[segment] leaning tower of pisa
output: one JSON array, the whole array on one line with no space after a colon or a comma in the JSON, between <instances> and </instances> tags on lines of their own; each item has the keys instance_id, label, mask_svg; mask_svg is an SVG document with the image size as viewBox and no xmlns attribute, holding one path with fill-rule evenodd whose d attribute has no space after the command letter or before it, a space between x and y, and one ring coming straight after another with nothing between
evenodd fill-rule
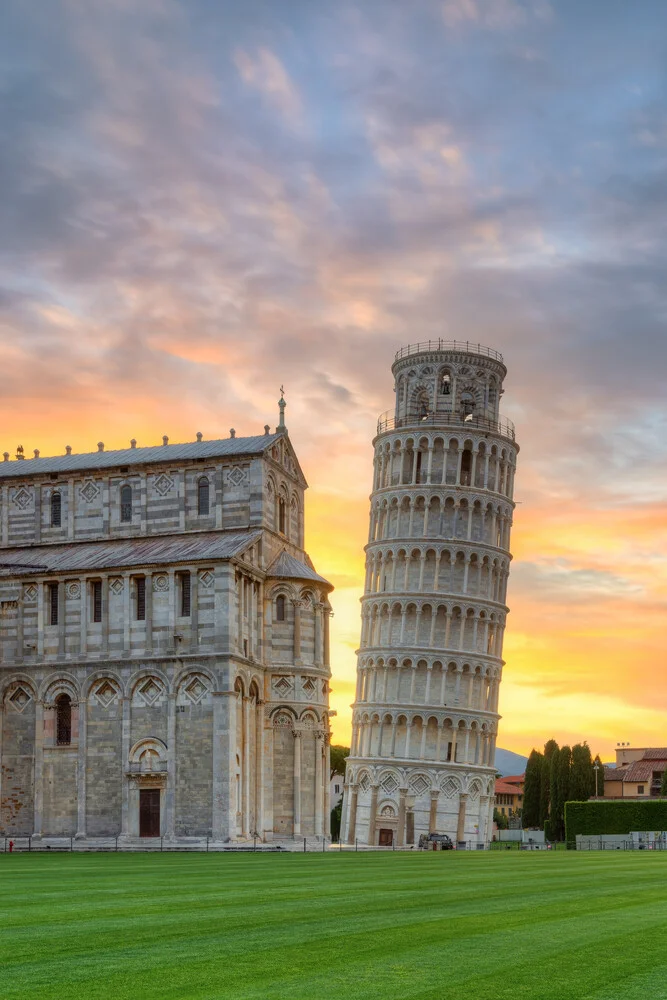
<instances>
[{"instance_id":1,"label":"leaning tower of pisa","mask_svg":"<svg viewBox=\"0 0 667 1000\"><path fill-rule=\"evenodd\" d=\"M380 416L374 446L374 473L353 726L352 744L345 781L343 835L348 843L414 845L423 833L440 832L468 845L489 843L493 805L494 765L510 553L514 477L517 451L513 424L498 413L506 369L499 352L471 343L432 341L408 346L397 353L392 369L395 381L396 409Z\"/></svg>"}]
</instances>

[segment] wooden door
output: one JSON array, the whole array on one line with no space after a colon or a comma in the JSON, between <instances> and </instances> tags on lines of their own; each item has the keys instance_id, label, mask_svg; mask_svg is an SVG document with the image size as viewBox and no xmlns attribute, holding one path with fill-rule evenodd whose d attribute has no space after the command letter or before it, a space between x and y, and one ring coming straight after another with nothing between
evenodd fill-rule
<instances>
[{"instance_id":1,"label":"wooden door","mask_svg":"<svg viewBox=\"0 0 667 1000\"><path fill-rule=\"evenodd\" d=\"M140 837L160 837L160 788L155 789L140 789Z\"/></svg>"},{"instance_id":2,"label":"wooden door","mask_svg":"<svg viewBox=\"0 0 667 1000\"><path fill-rule=\"evenodd\" d=\"M393 841L393 830L384 828L379 830L379 846L391 846Z\"/></svg>"}]
</instances>

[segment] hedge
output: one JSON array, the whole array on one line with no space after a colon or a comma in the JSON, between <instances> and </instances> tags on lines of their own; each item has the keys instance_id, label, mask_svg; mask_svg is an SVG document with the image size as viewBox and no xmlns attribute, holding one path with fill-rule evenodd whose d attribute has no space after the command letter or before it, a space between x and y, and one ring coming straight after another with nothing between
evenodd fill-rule
<instances>
[{"instance_id":1,"label":"hedge","mask_svg":"<svg viewBox=\"0 0 667 1000\"><path fill-rule=\"evenodd\" d=\"M634 831L667 831L667 798L646 800L589 801L583 802L570 801L565 803L565 837L568 847L575 847L577 835L594 836L609 834L628 834Z\"/></svg>"}]
</instances>

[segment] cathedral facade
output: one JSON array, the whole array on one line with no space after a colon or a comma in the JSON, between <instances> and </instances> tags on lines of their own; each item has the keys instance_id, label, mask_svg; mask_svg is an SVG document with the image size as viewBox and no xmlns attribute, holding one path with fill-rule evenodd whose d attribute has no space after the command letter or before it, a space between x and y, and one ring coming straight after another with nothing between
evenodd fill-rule
<instances>
[{"instance_id":1,"label":"cathedral facade","mask_svg":"<svg viewBox=\"0 0 667 1000\"><path fill-rule=\"evenodd\" d=\"M371 845L415 845L422 834L445 833L461 845L487 845L492 822L499 693L509 571L514 480L517 453L514 426L498 412L506 368L497 351L467 343L432 341L402 348L393 362L396 408L380 417L374 442L374 474L364 594L351 753L347 765L343 821L346 840Z\"/></svg>"},{"instance_id":2,"label":"cathedral facade","mask_svg":"<svg viewBox=\"0 0 667 1000\"><path fill-rule=\"evenodd\" d=\"M279 427L260 436L195 442L129 449L65 455L0 462L0 835L79 838L208 837L220 842L327 836L329 827L329 583L317 574L303 547L305 480L283 422L284 402Z\"/></svg>"}]
</instances>

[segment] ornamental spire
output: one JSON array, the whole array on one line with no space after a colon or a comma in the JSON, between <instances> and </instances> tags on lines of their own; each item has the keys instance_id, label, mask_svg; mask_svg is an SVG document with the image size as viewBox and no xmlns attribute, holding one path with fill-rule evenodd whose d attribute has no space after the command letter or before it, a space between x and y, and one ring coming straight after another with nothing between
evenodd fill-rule
<instances>
[{"instance_id":1,"label":"ornamental spire","mask_svg":"<svg viewBox=\"0 0 667 1000\"><path fill-rule=\"evenodd\" d=\"M278 426L276 430L277 433L286 433L287 429L285 423L285 409L287 404L284 398L284 388L281 384L280 391L281 395L278 404L280 413Z\"/></svg>"}]
</instances>

